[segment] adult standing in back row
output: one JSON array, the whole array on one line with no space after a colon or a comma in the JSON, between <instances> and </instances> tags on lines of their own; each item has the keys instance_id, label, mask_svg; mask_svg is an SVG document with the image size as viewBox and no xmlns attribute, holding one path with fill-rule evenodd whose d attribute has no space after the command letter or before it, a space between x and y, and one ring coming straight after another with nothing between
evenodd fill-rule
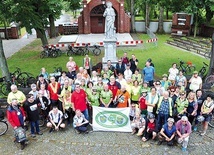
<instances>
[{"instance_id":1,"label":"adult standing in back row","mask_svg":"<svg viewBox=\"0 0 214 155\"><path fill-rule=\"evenodd\" d=\"M137 70L138 60L134 54L132 54L132 58L130 60L130 69L134 75L136 68Z\"/></svg>"},{"instance_id":2,"label":"adult standing in back row","mask_svg":"<svg viewBox=\"0 0 214 155\"><path fill-rule=\"evenodd\" d=\"M149 64L151 63L147 61L146 64L146 65L142 71L142 73L144 76L144 81L145 81L149 83L149 86L153 86L154 76L155 71L154 67L153 67Z\"/></svg>"}]
</instances>

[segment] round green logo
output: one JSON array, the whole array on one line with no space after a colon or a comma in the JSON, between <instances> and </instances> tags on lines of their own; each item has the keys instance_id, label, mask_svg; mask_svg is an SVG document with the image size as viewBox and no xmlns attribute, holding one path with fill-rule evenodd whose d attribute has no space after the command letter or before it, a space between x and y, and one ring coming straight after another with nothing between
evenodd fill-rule
<instances>
[{"instance_id":1,"label":"round green logo","mask_svg":"<svg viewBox=\"0 0 214 155\"><path fill-rule=\"evenodd\" d=\"M129 118L124 114L120 112L112 111L102 111L104 112L99 112L95 117L95 121L101 126L108 128L116 128L126 126L128 122Z\"/></svg>"}]
</instances>

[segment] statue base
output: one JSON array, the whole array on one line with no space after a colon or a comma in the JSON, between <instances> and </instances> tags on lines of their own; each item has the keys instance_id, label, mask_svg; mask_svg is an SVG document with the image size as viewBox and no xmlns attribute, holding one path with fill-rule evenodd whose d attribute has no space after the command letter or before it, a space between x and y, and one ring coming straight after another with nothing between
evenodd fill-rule
<instances>
[{"instance_id":1,"label":"statue base","mask_svg":"<svg viewBox=\"0 0 214 155\"><path fill-rule=\"evenodd\" d=\"M118 61L118 59L116 55L116 47L117 39L115 38L111 39L104 39L104 51L105 49L104 57L102 59L103 66L106 66L108 60L110 60L112 64L113 65L115 66Z\"/></svg>"}]
</instances>

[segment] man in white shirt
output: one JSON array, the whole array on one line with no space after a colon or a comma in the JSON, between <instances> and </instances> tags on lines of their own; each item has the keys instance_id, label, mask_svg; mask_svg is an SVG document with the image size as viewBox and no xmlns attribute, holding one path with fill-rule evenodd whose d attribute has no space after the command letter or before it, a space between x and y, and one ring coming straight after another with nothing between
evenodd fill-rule
<instances>
[{"instance_id":1,"label":"man in white shirt","mask_svg":"<svg viewBox=\"0 0 214 155\"><path fill-rule=\"evenodd\" d=\"M126 69L124 72L124 77L126 80L132 77L132 71L130 70L130 66L131 65L127 64Z\"/></svg>"},{"instance_id":2,"label":"man in white shirt","mask_svg":"<svg viewBox=\"0 0 214 155\"><path fill-rule=\"evenodd\" d=\"M78 108L76 111L76 114L73 119L73 125L77 133L82 133L80 132L88 133L88 131L87 127L89 124L89 122L81 112Z\"/></svg>"},{"instance_id":3,"label":"man in white shirt","mask_svg":"<svg viewBox=\"0 0 214 155\"><path fill-rule=\"evenodd\" d=\"M58 110L58 109L55 105L53 108L49 113L49 121L51 121L47 123L47 127L50 128L51 128L49 132L52 132L54 130L58 131L60 127L61 128L65 128L65 124L63 122L63 115L62 111Z\"/></svg>"},{"instance_id":4,"label":"man in white shirt","mask_svg":"<svg viewBox=\"0 0 214 155\"><path fill-rule=\"evenodd\" d=\"M198 71L194 71L193 74L193 75L189 81L190 84L189 89L194 92L196 92L196 90L201 89L202 89L202 80L200 76L198 76Z\"/></svg>"}]
</instances>

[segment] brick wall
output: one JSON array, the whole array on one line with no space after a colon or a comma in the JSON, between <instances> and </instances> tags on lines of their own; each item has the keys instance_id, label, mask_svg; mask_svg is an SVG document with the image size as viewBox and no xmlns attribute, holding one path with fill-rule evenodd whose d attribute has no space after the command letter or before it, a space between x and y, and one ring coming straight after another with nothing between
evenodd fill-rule
<instances>
[{"instance_id":1,"label":"brick wall","mask_svg":"<svg viewBox=\"0 0 214 155\"><path fill-rule=\"evenodd\" d=\"M91 33L91 26L97 26L91 24L91 19L90 14L92 9L96 7L96 6L103 5L101 0L92 0L88 3L87 4L86 0L83 0L83 10L80 17L78 19L79 33L87 34ZM115 10L117 15L115 23L115 25L117 28L117 32L122 33L129 33L130 31L130 19L126 13L125 14L124 7L124 0L120 0L120 2L119 2L115 0L107 0L111 2L112 2L113 7ZM103 31L102 33L104 33Z\"/></svg>"}]
</instances>

